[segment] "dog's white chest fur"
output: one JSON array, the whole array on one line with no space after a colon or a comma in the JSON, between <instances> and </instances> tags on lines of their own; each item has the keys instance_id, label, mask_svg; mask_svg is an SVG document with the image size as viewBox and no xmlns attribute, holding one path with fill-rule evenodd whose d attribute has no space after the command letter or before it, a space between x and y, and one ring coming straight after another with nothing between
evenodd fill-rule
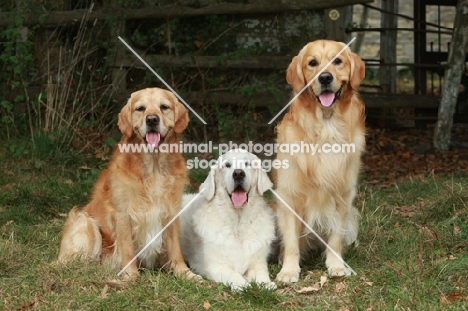
<instances>
[{"instance_id":1,"label":"dog's white chest fur","mask_svg":"<svg viewBox=\"0 0 468 311\"><path fill-rule=\"evenodd\" d=\"M133 231L133 237L137 253L147 245L149 246L146 249L138 258L141 266L147 268L152 269L156 267L158 262L158 255L163 252L162 247L163 235L161 231L162 229L160 208L155 207L144 213L140 213L133 215L132 220L134 222ZM153 241L150 241L158 234L160 235Z\"/></svg>"},{"instance_id":2,"label":"dog's white chest fur","mask_svg":"<svg viewBox=\"0 0 468 311\"><path fill-rule=\"evenodd\" d=\"M148 189L146 198L142 197L138 209L129 209L133 212L129 216L132 223L132 235L135 247L135 252L138 253L142 249L147 246L145 250L138 258L140 266L145 268L152 269L158 266L158 258L159 254L163 253L163 232L161 232L163 227L162 218L166 216L161 207L164 203L159 199L163 195L161 187L156 187L151 184L145 185ZM158 235L158 236L153 242L152 239Z\"/></svg>"},{"instance_id":3,"label":"dog's white chest fur","mask_svg":"<svg viewBox=\"0 0 468 311\"><path fill-rule=\"evenodd\" d=\"M241 209L237 210L227 205L225 201L221 201L216 197L207 204L201 196L193 203L191 208L182 217L182 231L184 235L183 241L190 241L190 243L183 243L182 248L188 254L183 256L188 260L191 268L203 275L210 275L209 269L212 264L223 264L231 267L240 274L243 275L254 260L258 260L257 254L266 258L270 250L270 246L275 238L274 217L273 211L263 202L263 198L249 198L249 202Z\"/></svg>"}]
</instances>

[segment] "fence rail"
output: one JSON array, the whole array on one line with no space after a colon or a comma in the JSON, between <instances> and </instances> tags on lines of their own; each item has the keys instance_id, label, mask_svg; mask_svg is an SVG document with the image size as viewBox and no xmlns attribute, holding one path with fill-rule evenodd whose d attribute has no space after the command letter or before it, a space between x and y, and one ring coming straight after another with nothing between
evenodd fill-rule
<instances>
[{"instance_id":1,"label":"fence rail","mask_svg":"<svg viewBox=\"0 0 468 311\"><path fill-rule=\"evenodd\" d=\"M312 1L304 0L297 0L295 1L271 1L268 6L263 3L221 3L211 4L204 7L198 8L176 5L167 5L156 7L149 7L137 9L125 9L121 8L103 9L98 9L90 13L90 20L104 20L110 17L117 17L123 20L138 19L155 19L181 17L188 17L206 15L228 14L232 15L239 14L255 14L282 13L290 11L326 9L361 3L370 3L374 0L316 0ZM79 10L59 11L46 12L42 14L32 13L26 16L24 23L25 26L37 25L48 26L54 26L79 22L83 16L87 13L88 9L77 9ZM15 17L10 13L0 13L0 27L4 27L14 23Z\"/></svg>"}]
</instances>

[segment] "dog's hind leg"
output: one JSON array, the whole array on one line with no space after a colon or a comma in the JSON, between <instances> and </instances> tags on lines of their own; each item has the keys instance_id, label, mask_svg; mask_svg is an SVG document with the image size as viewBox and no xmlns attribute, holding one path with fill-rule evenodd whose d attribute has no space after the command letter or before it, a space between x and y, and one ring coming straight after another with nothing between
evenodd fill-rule
<instances>
[{"instance_id":1,"label":"dog's hind leg","mask_svg":"<svg viewBox=\"0 0 468 311\"><path fill-rule=\"evenodd\" d=\"M86 212L79 211L76 207L70 211L62 232L62 237L58 259L61 261L71 260L79 256L92 259L99 259L102 247L102 239L97 221L89 216Z\"/></svg>"}]
</instances>

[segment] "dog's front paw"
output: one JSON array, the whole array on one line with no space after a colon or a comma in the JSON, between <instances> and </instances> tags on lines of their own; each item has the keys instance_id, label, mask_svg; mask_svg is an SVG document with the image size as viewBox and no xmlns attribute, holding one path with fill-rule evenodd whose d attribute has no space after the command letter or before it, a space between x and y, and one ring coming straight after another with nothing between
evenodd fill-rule
<instances>
[{"instance_id":1,"label":"dog's front paw","mask_svg":"<svg viewBox=\"0 0 468 311\"><path fill-rule=\"evenodd\" d=\"M268 282L266 283L261 283L260 285L265 288L271 290L275 290L277 287L276 283L272 282Z\"/></svg>"},{"instance_id":2,"label":"dog's front paw","mask_svg":"<svg viewBox=\"0 0 468 311\"><path fill-rule=\"evenodd\" d=\"M189 269L185 269L185 270L178 272L177 275L182 278L189 280L193 280L197 282L203 281L203 279L200 275L196 274Z\"/></svg>"},{"instance_id":3,"label":"dog's front paw","mask_svg":"<svg viewBox=\"0 0 468 311\"><path fill-rule=\"evenodd\" d=\"M136 280L139 274L138 270L133 269L129 268L127 270L123 271L123 272L121 275L121 280L123 280L125 282L132 282Z\"/></svg>"},{"instance_id":4,"label":"dog's front paw","mask_svg":"<svg viewBox=\"0 0 468 311\"><path fill-rule=\"evenodd\" d=\"M352 273L353 272L349 269L343 266L339 266L337 267L329 267L328 269L328 273L330 277L343 276L350 276Z\"/></svg>"},{"instance_id":5,"label":"dog's front paw","mask_svg":"<svg viewBox=\"0 0 468 311\"><path fill-rule=\"evenodd\" d=\"M233 292L243 291L242 290L250 287L251 286L248 282L245 282L241 283L232 283L231 282L230 287Z\"/></svg>"},{"instance_id":6,"label":"dog's front paw","mask_svg":"<svg viewBox=\"0 0 468 311\"><path fill-rule=\"evenodd\" d=\"M276 277L276 280L283 283L292 283L297 282L299 281L300 269L298 270L290 270L282 269L278 274Z\"/></svg>"}]
</instances>

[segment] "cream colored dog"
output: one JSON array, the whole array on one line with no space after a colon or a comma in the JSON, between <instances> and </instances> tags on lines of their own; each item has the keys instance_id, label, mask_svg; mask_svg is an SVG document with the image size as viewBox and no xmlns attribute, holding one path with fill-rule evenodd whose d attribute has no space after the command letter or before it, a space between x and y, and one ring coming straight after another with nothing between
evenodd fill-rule
<instances>
[{"instance_id":1,"label":"cream colored dog","mask_svg":"<svg viewBox=\"0 0 468 311\"><path fill-rule=\"evenodd\" d=\"M233 291L249 286L249 282L255 282L269 288L277 287L270 279L268 270L267 259L271 249L271 244L275 239L275 222L273 210L267 205L262 196L264 192L272 187L272 183L261 167L260 159L253 154L240 150L233 150L220 157L217 166L212 168L207 178L200 187L201 194L181 216L181 246L184 257L195 272L207 278L230 286ZM195 196L186 194L183 199L184 206Z\"/></svg>"}]
</instances>

